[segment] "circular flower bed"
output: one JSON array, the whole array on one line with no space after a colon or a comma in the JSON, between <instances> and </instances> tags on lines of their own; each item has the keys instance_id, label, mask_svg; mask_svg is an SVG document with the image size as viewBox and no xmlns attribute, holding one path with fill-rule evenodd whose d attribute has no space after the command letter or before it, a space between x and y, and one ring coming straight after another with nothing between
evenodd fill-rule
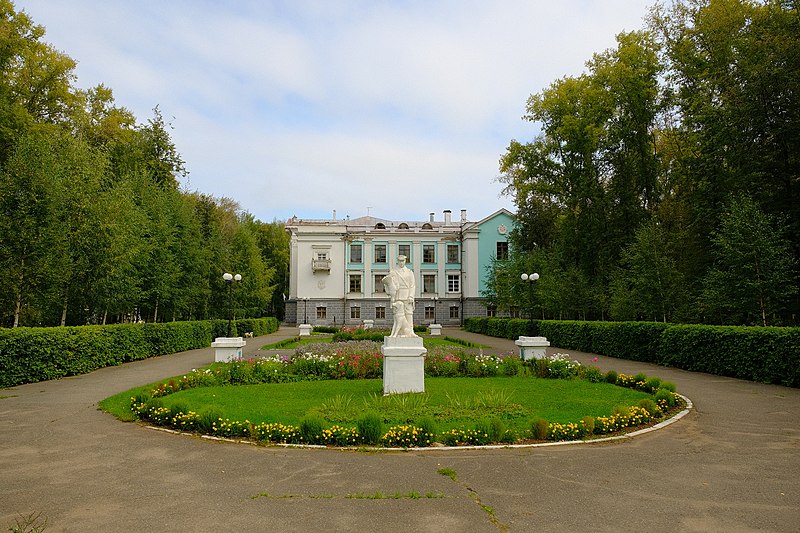
<instances>
[{"instance_id":1,"label":"circular flower bed","mask_svg":"<svg viewBox=\"0 0 800 533\"><path fill-rule=\"evenodd\" d=\"M418 421L385 427L380 417L368 412L346 424L331 424L319 415L309 415L296 425L227 419L212 407L196 411L179 404L165 405L164 396L192 388L329 380L375 379L381 377L382 357L379 344L371 341L350 342L303 346L291 355L277 355L261 359L218 364L171 379L131 398L131 410L141 421L178 430L231 438L245 438L268 444L305 444L339 446L359 446L364 445L406 448L445 445L453 446L499 444L541 441L565 441L603 436L650 424L683 407L683 398L676 394L674 385L642 374L631 376L612 371L604 373L595 367L582 365L563 354L532 361L523 361L514 354L488 355L476 350L435 347L429 350L425 363L426 377L472 377L515 376L608 383L649 394L636 405L616 406L610 416L589 416L567 423L533 419L525 431L512 431L506 427L501 417L479 420L472 426L437 431L434 417L423 417Z\"/></svg>"}]
</instances>

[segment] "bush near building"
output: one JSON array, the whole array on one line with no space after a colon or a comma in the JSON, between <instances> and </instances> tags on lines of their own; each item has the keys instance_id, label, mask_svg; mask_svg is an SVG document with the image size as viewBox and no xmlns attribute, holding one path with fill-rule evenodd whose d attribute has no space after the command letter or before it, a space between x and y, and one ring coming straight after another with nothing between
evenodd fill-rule
<instances>
[{"instance_id":1,"label":"bush near building","mask_svg":"<svg viewBox=\"0 0 800 533\"><path fill-rule=\"evenodd\" d=\"M612 357L640 361L749 380L800 388L800 328L688 325L678 325L655 322L619 322L555 321L534 321L533 333L547 338L552 346ZM464 326L467 331L514 339L530 328L528 321L517 319L483 318L468 318Z\"/></svg>"},{"instance_id":2,"label":"bush near building","mask_svg":"<svg viewBox=\"0 0 800 533\"><path fill-rule=\"evenodd\" d=\"M108 366L112 366L131 361L209 346L214 338L227 335L227 320L209 320L204 321L64 327L0 329L0 387L7 387L86 373ZM255 319L243 319L236 322L233 334L251 332L255 335L262 335L276 331L279 325L275 317Z\"/></svg>"}]
</instances>

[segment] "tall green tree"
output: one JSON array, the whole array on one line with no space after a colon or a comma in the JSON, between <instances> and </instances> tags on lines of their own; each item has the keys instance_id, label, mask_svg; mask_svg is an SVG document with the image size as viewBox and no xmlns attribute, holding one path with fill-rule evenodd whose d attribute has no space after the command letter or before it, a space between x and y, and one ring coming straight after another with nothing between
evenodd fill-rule
<instances>
[{"instance_id":1,"label":"tall green tree","mask_svg":"<svg viewBox=\"0 0 800 533\"><path fill-rule=\"evenodd\" d=\"M672 256L668 238L662 226L657 221L651 221L641 225L637 231L634 240L623 252L619 269L613 279L611 286L611 305L612 317L617 320L657 320L668 322L679 316L682 308L687 300L682 277Z\"/></svg>"},{"instance_id":2,"label":"tall green tree","mask_svg":"<svg viewBox=\"0 0 800 533\"><path fill-rule=\"evenodd\" d=\"M58 247L60 237L56 212L57 199L53 193L57 188L53 170L58 164L51 139L41 133L20 137L0 175L0 268L6 273L7 283L3 284L4 311L10 314L13 327L26 323L33 325L41 324L40 310L33 304L40 296L52 290L52 282L58 272L57 257L50 252Z\"/></svg>"},{"instance_id":3,"label":"tall green tree","mask_svg":"<svg viewBox=\"0 0 800 533\"><path fill-rule=\"evenodd\" d=\"M732 199L723 215L719 229L712 235L715 264L705 277L702 301L710 320L731 324L759 324L764 326L776 322L781 323L782 314L797 291L796 263L792 255L790 242L785 238L787 227L778 220L764 213L753 200L745 196L739 196Z\"/></svg>"}]
</instances>

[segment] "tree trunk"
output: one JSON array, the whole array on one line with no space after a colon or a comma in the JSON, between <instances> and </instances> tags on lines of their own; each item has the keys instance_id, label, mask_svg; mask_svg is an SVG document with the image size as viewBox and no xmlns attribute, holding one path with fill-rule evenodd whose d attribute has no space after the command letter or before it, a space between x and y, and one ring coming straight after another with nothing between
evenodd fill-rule
<instances>
[{"instance_id":1,"label":"tree trunk","mask_svg":"<svg viewBox=\"0 0 800 533\"><path fill-rule=\"evenodd\" d=\"M60 324L62 327L66 325L67 312L68 308L68 296L66 292L65 293L65 294L63 302L61 319Z\"/></svg>"},{"instance_id":2,"label":"tree trunk","mask_svg":"<svg viewBox=\"0 0 800 533\"><path fill-rule=\"evenodd\" d=\"M19 324L19 320L21 312L21 308L22 294L21 289L18 289L17 294L15 309L14 319L13 326L15 329Z\"/></svg>"}]
</instances>

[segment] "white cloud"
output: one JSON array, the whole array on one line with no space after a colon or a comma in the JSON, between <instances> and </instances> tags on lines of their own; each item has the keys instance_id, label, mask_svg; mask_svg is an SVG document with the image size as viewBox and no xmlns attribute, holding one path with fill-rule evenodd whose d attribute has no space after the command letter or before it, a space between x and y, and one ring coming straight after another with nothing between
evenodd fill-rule
<instances>
[{"instance_id":1,"label":"white cloud","mask_svg":"<svg viewBox=\"0 0 800 533\"><path fill-rule=\"evenodd\" d=\"M113 89L118 104L130 108L143 123L157 104L174 126L173 138L190 171L189 188L236 199L259 219L329 216L334 208L341 216L371 213L386 218L423 219L431 211L468 209L471 219L479 219L500 207L513 208L510 198L499 199L498 160L511 138L524 139L534 136L534 126L521 121L527 98L561 76L579 74L592 55L613 46L615 34L640 28L650 0L499 1L369 2L266 1L262 2L160 1L18 0L16 5L48 28L46 39L78 61L79 86L89 87L102 82Z\"/></svg>"}]
</instances>

